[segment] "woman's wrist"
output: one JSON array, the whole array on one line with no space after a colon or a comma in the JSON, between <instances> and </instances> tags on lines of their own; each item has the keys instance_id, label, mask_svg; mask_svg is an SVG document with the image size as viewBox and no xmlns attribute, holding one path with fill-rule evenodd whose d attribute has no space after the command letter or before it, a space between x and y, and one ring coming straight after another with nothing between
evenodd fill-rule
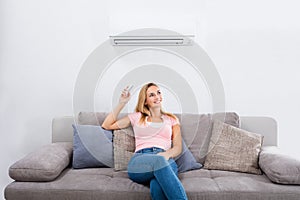
<instances>
[{"instance_id":1,"label":"woman's wrist","mask_svg":"<svg viewBox=\"0 0 300 200\"><path fill-rule=\"evenodd\" d=\"M173 158L173 156L171 152L166 152L169 159Z\"/></svg>"},{"instance_id":2,"label":"woman's wrist","mask_svg":"<svg viewBox=\"0 0 300 200\"><path fill-rule=\"evenodd\" d=\"M127 103L126 101L119 101L119 105L122 109Z\"/></svg>"},{"instance_id":3,"label":"woman's wrist","mask_svg":"<svg viewBox=\"0 0 300 200\"><path fill-rule=\"evenodd\" d=\"M128 101L124 101L120 100L119 103L119 105L125 106L126 105Z\"/></svg>"},{"instance_id":4,"label":"woman's wrist","mask_svg":"<svg viewBox=\"0 0 300 200\"><path fill-rule=\"evenodd\" d=\"M167 161L168 160L172 158L172 156L171 152L166 151L164 152L158 153L161 155L165 157Z\"/></svg>"}]
</instances>

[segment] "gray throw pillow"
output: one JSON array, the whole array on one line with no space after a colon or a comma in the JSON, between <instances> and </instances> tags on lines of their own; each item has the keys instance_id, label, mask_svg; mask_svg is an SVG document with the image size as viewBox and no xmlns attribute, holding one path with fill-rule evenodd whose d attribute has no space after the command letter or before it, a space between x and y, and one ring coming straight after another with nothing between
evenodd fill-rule
<instances>
[{"instance_id":1,"label":"gray throw pillow","mask_svg":"<svg viewBox=\"0 0 300 200\"><path fill-rule=\"evenodd\" d=\"M243 172L257 174L262 174L258 166L258 158L261 148L262 144L263 136L258 134L249 132L229 125L217 120L215 120L213 125L212 134L209 146L209 152L207 156L204 164L204 168L209 169L213 169L233 171Z\"/></svg>"},{"instance_id":2,"label":"gray throw pillow","mask_svg":"<svg viewBox=\"0 0 300 200\"><path fill-rule=\"evenodd\" d=\"M182 173L188 171L202 168L202 164L201 164L197 162L192 154L186 145L184 141L183 139L182 142L182 153L174 159L178 167L178 173Z\"/></svg>"},{"instance_id":3,"label":"gray throw pillow","mask_svg":"<svg viewBox=\"0 0 300 200\"><path fill-rule=\"evenodd\" d=\"M78 169L82 168L95 167L114 167L113 155L112 136L112 131L105 130L99 126L87 125L73 125L74 134L73 143L73 168Z\"/></svg>"},{"instance_id":4,"label":"gray throw pillow","mask_svg":"<svg viewBox=\"0 0 300 200\"><path fill-rule=\"evenodd\" d=\"M23 158L13 164L9 169L9 176L13 179L17 181L51 181L58 177L61 173L69 164L71 159L72 153L72 142L60 142L58 143L54 143L46 145L35 151L27 155Z\"/></svg>"},{"instance_id":5,"label":"gray throw pillow","mask_svg":"<svg viewBox=\"0 0 300 200\"><path fill-rule=\"evenodd\" d=\"M270 180L276 183L285 184L300 184L300 160L298 160L289 156L285 155L281 153L280 152L277 147L263 147L259 157L259 165L262 170Z\"/></svg>"}]
</instances>

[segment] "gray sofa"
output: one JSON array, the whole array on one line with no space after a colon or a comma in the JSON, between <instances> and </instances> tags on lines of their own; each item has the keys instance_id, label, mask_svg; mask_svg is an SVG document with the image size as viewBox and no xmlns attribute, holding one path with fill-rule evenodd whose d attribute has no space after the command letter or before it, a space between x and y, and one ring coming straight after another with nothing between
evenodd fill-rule
<instances>
[{"instance_id":1,"label":"gray sofa","mask_svg":"<svg viewBox=\"0 0 300 200\"><path fill-rule=\"evenodd\" d=\"M53 119L52 126L52 144L47 145L36 151L12 165L10 169L10 176L16 180L9 184L5 189L5 199L10 200L29 199L33 200L42 199L70 199L74 200L79 199L89 200L100 199L110 200L117 199L128 199L132 200L137 199L151 199L148 186L135 183L128 178L126 171L117 171L113 168L95 168L73 169L71 165L73 130L71 125L79 120L72 117L59 117ZM267 117L255 117L241 116L238 120L241 129L264 135L263 146L259 155L259 165L263 172L261 175L231 171L207 169L203 168L180 173L179 176L186 191L189 199L224 200L232 200L236 199L245 200L275 200L300 200L300 161L281 154L277 152L277 125L274 119ZM186 136L188 131L198 128L192 126L201 126L201 120L203 120L200 115L186 115L185 120L181 121L182 134L185 139L190 140ZM52 160L48 164L41 166L35 163L44 162L41 158ZM46 172L39 172L39 167L43 167L53 169ZM104 113L96 118L98 125L103 119ZM28 171L30 167L35 168L35 171ZM82 124L88 123L81 119ZM178 116L182 120L182 114ZM202 140L207 143L207 139ZM188 142L190 147L193 145ZM34 176L35 179L29 179Z\"/></svg>"}]
</instances>

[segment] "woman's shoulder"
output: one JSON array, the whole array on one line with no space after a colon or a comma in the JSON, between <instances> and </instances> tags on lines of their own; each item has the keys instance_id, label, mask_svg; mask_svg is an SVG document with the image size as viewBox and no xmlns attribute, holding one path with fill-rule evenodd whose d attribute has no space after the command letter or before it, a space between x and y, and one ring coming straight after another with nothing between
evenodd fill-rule
<instances>
[{"instance_id":1,"label":"woman's shoulder","mask_svg":"<svg viewBox=\"0 0 300 200\"><path fill-rule=\"evenodd\" d=\"M177 120L178 119L176 115L172 113L167 112L163 112L165 113L162 113L164 117L165 116L167 118Z\"/></svg>"},{"instance_id":2,"label":"woman's shoulder","mask_svg":"<svg viewBox=\"0 0 300 200\"><path fill-rule=\"evenodd\" d=\"M168 120L172 125L179 124L179 121L176 115L172 114L163 114L164 118Z\"/></svg>"},{"instance_id":3,"label":"woman's shoulder","mask_svg":"<svg viewBox=\"0 0 300 200\"><path fill-rule=\"evenodd\" d=\"M129 114L128 115L128 116L131 122L133 123L137 122L140 118L141 116L141 112L134 112Z\"/></svg>"},{"instance_id":4,"label":"woman's shoulder","mask_svg":"<svg viewBox=\"0 0 300 200\"><path fill-rule=\"evenodd\" d=\"M131 116L137 116L135 117L141 116L141 112L135 112L127 114Z\"/></svg>"}]
</instances>

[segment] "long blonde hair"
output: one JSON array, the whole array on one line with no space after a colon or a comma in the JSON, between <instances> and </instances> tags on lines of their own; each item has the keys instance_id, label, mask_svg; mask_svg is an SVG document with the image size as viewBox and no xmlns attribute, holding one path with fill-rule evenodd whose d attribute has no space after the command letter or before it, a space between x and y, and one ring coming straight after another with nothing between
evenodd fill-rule
<instances>
[{"instance_id":1,"label":"long blonde hair","mask_svg":"<svg viewBox=\"0 0 300 200\"><path fill-rule=\"evenodd\" d=\"M150 111L147 105L145 105L147 95L147 91L149 87L154 86L158 87L158 85L154 83L150 82L150 83L145 84L141 89L139 93L138 101L135 110L135 112L140 112L142 114L140 119L140 123L145 123L146 117L151 115ZM177 117L173 114L163 111L161 107L161 114L164 114L177 120Z\"/></svg>"}]
</instances>

